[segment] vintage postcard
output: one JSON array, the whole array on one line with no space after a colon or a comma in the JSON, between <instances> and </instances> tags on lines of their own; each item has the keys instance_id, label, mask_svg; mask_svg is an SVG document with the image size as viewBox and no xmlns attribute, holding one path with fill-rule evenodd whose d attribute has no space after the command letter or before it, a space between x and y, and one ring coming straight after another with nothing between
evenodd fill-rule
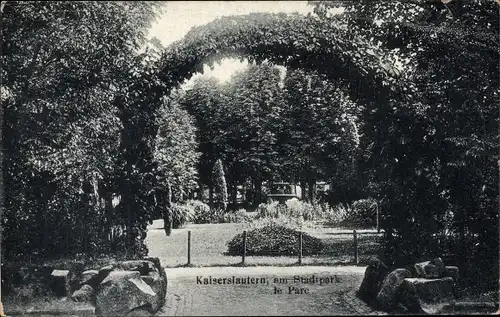
<instances>
[{"instance_id":1,"label":"vintage postcard","mask_svg":"<svg viewBox=\"0 0 500 317\"><path fill-rule=\"evenodd\" d=\"M384 1L1 1L1 189L1 273L0 316L157 316L495 314L499 312L499 134L499 2L492 0L402 0Z\"/></svg>"}]
</instances>

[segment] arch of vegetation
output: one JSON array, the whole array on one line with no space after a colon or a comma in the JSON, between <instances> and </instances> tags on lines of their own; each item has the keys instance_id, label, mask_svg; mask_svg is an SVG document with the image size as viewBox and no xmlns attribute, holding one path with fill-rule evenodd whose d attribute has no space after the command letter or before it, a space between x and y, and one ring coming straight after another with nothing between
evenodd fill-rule
<instances>
[{"instance_id":1,"label":"arch of vegetation","mask_svg":"<svg viewBox=\"0 0 500 317\"><path fill-rule=\"evenodd\" d=\"M375 166L383 167L380 175L385 181L395 177L394 185L387 192L387 203L393 212L387 219L389 236L393 233L391 226L398 226L398 233L410 237L420 227L407 219L433 219L431 213L443 213L443 209L421 199L410 209L397 188L409 188L405 177L408 167L434 164L433 158L420 155L428 149L422 146L422 139L417 139L416 146L409 146L400 140L403 136L410 138L414 135L426 135L426 129L433 129L426 117L425 111L410 118L405 112L409 109L394 110L396 101L403 104L413 105L411 94L406 92L408 81L404 78L397 78L397 72L390 65L388 52L381 48L370 47L362 40L352 35L342 24L334 19L322 19L312 16L277 14L250 14L242 16L221 18L201 27L194 28L181 40L173 43L162 53L161 58L142 74L131 90L141 94L124 101L128 106L128 119L122 120L124 124L123 140L124 156L130 170L138 169L141 176L125 182L127 187L119 192L130 219L126 222L137 227L144 237L147 221L152 219L153 204L149 202L146 193L155 191L148 188L147 177L154 179L153 141L156 134L155 109L160 106L164 97L185 80L202 71L204 63L210 65L229 57L239 57L258 63L266 60L292 69L310 69L325 74L328 78L344 87L350 99L364 107L374 132L368 131L378 137L374 151L382 152L384 148L393 153L397 151L403 152L399 165L390 154L385 161L376 162ZM429 192L420 193L434 198L438 189L428 185L409 185ZM156 188L156 201L169 194ZM391 136L390 129L401 131ZM419 220L424 227L426 220Z\"/></svg>"},{"instance_id":2,"label":"arch of vegetation","mask_svg":"<svg viewBox=\"0 0 500 317\"><path fill-rule=\"evenodd\" d=\"M355 38L344 28L333 20L328 23L314 16L278 14L253 13L246 15L221 18L202 26L191 29L182 40L172 43L162 54L159 60L140 76L139 80L131 87L131 91L140 92L140 96L134 95L129 99L125 98L119 101L130 106L122 106L124 129L122 141L125 159L131 170L138 169L142 175L151 175L150 179L154 179L154 166L152 158L153 144L147 140L153 140L156 133L155 112L169 93L177 86L197 73L203 72L203 65L207 63L211 66L225 58L236 57L258 63L266 61L293 69L310 69L325 74L329 79L342 85L351 99L359 103L377 105L387 103L397 90L395 73L384 58L384 52ZM147 192L147 176L140 179L129 179L125 188L121 190L123 206L127 209L126 213L129 225L136 224L143 233L146 228L146 222L151 219L148 206L142 204L148 200L147 195L136 197L138 192ZM155 201L162 201L161 195L168 197L168 193L158 193Z\"/></svg>"},{"instance_id":3,"label":"arch of vegetation","mask_svg":"<svg viewBox=\"0 0 500 317\"><path fill-rule=\"evenodd\" d=\"M253 13L246 15L220 18L206 25L193 28L183 39L170 45L164 53L156 66L159 78L167 84L167 91L196 73L203 72L203 64L211 65L225 58L234 57L246 58L251 62L259 63L265 60L291 68L313 69L325 74L332 80L338 81L351 88L350 92L354 99L361 99L365 96L379 95L384 88L389 86L389 77L395 75L384 61L384 52L356 39L339 25L329 25L313 16L278 14Z\"/></svg>"}]
</instances>

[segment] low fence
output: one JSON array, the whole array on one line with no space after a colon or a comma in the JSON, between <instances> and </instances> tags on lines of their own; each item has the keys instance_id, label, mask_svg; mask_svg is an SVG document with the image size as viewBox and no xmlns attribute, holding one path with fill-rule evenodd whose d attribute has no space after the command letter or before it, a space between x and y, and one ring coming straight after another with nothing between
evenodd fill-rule
<instances>
[{"instance_id":1,"label":"low fence","mask_svg":"<svg viewBox=\"0 0 500 317\"><path fill-rule=\"evenodd\" d=\"M376 230L345 230L332 233L326 233L326 236L321 240L326 241L326 250L319 256L328 256L342 258L349 258L348 264L359 265L362 255L366 257L379 254L383 232ZM297 265L304 265L303 246L303 231L298 231L298 244ZM187 233L187 266L194 265L191 261L192 243L192 235L190 229ZM247 256L247 230L243 231L243 246L241 254L241 265L246 265Z\"/></svg>"}]
</instances>

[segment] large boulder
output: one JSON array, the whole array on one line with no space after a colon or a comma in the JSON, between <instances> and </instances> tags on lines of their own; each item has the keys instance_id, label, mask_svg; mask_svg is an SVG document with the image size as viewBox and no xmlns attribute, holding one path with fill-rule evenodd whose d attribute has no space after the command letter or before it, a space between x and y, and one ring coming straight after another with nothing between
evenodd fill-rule
<instances>
[{"instance_id":1,"label":"large boulder","mask_svg":"<svg viewBox=\"0 0 500 317\"><path fill-rule=\"evenodd\" d=\"M165 300L165 295L166 295L163 289L162 280L162 279L161 275L157 272L151 272L147 275L141 275L141 279L152 288L152 290L156 293L155 300L152 304L152 307L153 311L157 311L161 307Z\"/></svg>"},{"instance_id":2,"label":"large boulder","mask_svg":"<svg viewBox=\"0 0 500 317\"><path fill-rule=\"evenodd\" d=\"M73 292L72 296L71 294L71 299L76 302L87 302L91 303L94 302L95 296L95 290L89 285L88 284L84 284L81 288Z\"/></svg>"},{"instance_id":3,"label":"large boulder","mask_svg":"<svg viewBox=\"0 0 500 317\"><path fill-rule=\"evenodd\" d=\"M115 269L119 269L129 271L136 271L140 272L142 278L153 290L156 294L156 299L153 305L153 311L156 311L164 304L166 295L167 284L167 280L165 272L161 265L160 260L157 258L148 257L141 260L132 260L120 262L115 265Z\"/></svg>"},{"instance_id":4,"label":"large boulder","mask_svg":"<svg viewBox=\"0 0 500 317\"><path fill-rule=\"evenodd\" d=\"M118 263L114 266L116 268L114 269L119 269L127 271L139 271L141 275L147 275L151 272L153 272L158 271L153 262L152 262L148 260L128 260L130 261L125 261Z\"/></svg>"},{"instance_id":5,"label":"large boulder","mask_svg":"<svg viewBox=\"0 0 500 317\"><path fill-rule=\"evenodd\" d=\"M372 304L376 298L382 286L382 284L389 272L389 269L384 263L377 259L372 259L369 264L365 271L364 278L357 293L358 297L367 303Z\"/></svg>"},{"instance_id":6,"label":"large boulder","mask_svg":"<svg viewBox=\"0 0 500 317\"><path fill-rule=\"evenodd\" d=\"M439 278L443 275L445 268L444 264L441 258L434 258L436 259L415 264L414 267L417 277L426 278Z\"/></svg>"},{"instance_id":7,"label":"large boulder","mask_svg":"<svg viewBox=\"0 0 500 317\"><path fill-rule=\"evenodd\" d=\"M151 317L155 315L153 314L146 309L142 307L141 307L134 309L128 313L125 317Z\"/></svg>"},{"instance_id":8,"label":"large boulder","mask_svg":"<svg viewBox=\"0 0 500 317\"><path fill-rule=\"evenodd\" d=\"M409 270L400 268L393 271L387 275L383 282L380 290L376 298L376 305L380 308L384 310L389 311L394 309L396 305L396 296L399 291L400 286L403 282L405 278L411 277L411 274Z\"/></svg>"},{"instance_id":9,"label":"large boulder","mask_svg":"<svg viewBox=\"0 0 500 317\"><path fill-rule=\"evenodd\" d=\"M474 314L494 314L498 309L497 303L493 302L453 302L444 305L442 309L437 313L441 314Z\"/></svg>"},{"instance_id":10,"label":"large boulder","mask_svg":"<svg viewBox=\"0 0 500 317\"><path fill-rule=\"evenodd\" d=\"M161 290L160 297L164 299L166 298L167 292L167 287L168 283L167 276L165 270L162 266L160 261L159 258L152 257L148 257L144 259L150 261L153 263L160 274L161 278ZM163 299L161 306L162 304L163 306L164 300Z\"/></svg>"},{"instance_id":11,"label":"large boulder","mask_svg":"<svg viewBox=\"0 0 500 317\"><path fill-rule=\"evenodd\" d=\"M398 295L398 300L402 306L406 308L408 312L420 314L434 314L438 313L455 298L454 293L454 285L452 277L446 277L444 278L436 279L414 278L407 278L403 280L400 287L400 291Z\"/></svg>"},{"instance_id":12,"label":"large boulder","mask_svg":"<svg viewBox=\"0 0 500 317\"><path fill-rule=\"evenodd\" d=\"M141 307L145 309L149 312L154 313L153 306L157 300L157 295L149 285L141 279L139 271L111 271L105 279L99 284L96 296L96 307L95 311L97 316L125 316L133 310Z\"/></svg>"},{"instance_id":13,"label":"large boulder","mask_svg":"<svg viewBox=\"0 0 500 317\"><path fill-rule=\"evenodd\" d=\"M102 276L106 277L114 268L113 265L106 265L108 266L101 267L98 271L98 276Z\"/></svg>"},{"instance_id":14,"label":"large boulder","mask_svg":"<svg viewBox=\"0 0 500 317\"><path fill-rule=\"evenodd\" d=\"M443 274L443 277L450 277L455 281L453 282L457 282L459 277L459 268L456 266L445 266Z\"/></svg>"},{"instance_id":15,"label":"large boulder","mask_svg":"<svg viewBox=\"0 0 500 317\"><path fill-rule=\"evenodd\" d=\"M50 287L53 292L57 296L62 297L71 295L71 287L70 282L71 276L69 270L53 270L50 277L49 284L50 282Z\"/></svg>"},{"instance_id":16,"label":"large boulder","mask_svg":"<svg viewBox=\"0 0 500 317\"><path fill-rule=\"evenodd\" d=\"M85 284L90 280L99 274L99 271L97 270L85 270L87 271L83 271L81 275L80 282L79 280L80 285L84 285Z\"/></svg>"},{"instance_id":17,"label":"large boulder","mask_svg":"<svg viewBox=\"0 0 500 317\"><path fill-rule=\"evenodd\" d=\"M83 283L85 284L89 284L92 288L97 289L100 284L109 274L109 273L113 271L113 267L112 265L108 265L101 268L97 271L97 274L89 273L89 275L91 274L94 276L88 277L90 278Z\"/></svg>"}]
</instances>

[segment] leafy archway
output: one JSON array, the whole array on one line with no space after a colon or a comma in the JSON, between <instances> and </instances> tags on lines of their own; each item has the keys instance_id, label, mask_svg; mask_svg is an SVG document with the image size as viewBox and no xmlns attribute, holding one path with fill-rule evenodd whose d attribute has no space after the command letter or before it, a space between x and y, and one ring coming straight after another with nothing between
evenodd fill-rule
<instances>
[{"instance_id":1,"label":"leafy archway","mask_svg":"<svg viewBox=\"0 0 500 317\"><path fill-rule=\"evenodd\" d=\"M379 48L372 47L351 35L348 30L334 20L325 21L315 16L253 13L241 16L224 17L202 26L194 28L181 40L173 43L164 51L159 59L138 76L128 91L117 101L123 113L122 120L124 127L122 147L129 172L125 177L121 191L123 205L130 225L134 226L138 225L141 231L145 230L147 220L151 220L152 209L156 208L150 193L154 193L158 196L168 197L167 193L161 193L159 186L155 186L155 167L152 152L153 142L157 129L155 118L156 111L165 98L173 89L196 73L203 72L203 65L208 64L212 66L224 58L237 57L258 63L265 61L295 69L299 68L316 70L344 86L352 100L362 103L380 104L388 102L397 89L395 71L383 51Z\"/></svg>"},{"instance_id":2,"label":"leafy archway","mask_svg":"<svg viewBox=\"0 0 500 317\"><path fill-rule=\"evenodd\" d=\"M380 50L356 39L344 28L340 24L330 24L314 16L278 14L253 13L246 15L220 18L206 25L191 29L184 38L170 45L155 66L159 71L158 78L166 83L168 90L199 72L203 72L203 64L211 65L225 58L233 57L246 58L251 62L261 62L265 60L291 68L313 69L326 74L333 80L339 81L351 88L351 95L357 99L380 94L381 90L390 86L390 79L396 73L385 58L386 54Z\"/></svg>"}]
</instances>

